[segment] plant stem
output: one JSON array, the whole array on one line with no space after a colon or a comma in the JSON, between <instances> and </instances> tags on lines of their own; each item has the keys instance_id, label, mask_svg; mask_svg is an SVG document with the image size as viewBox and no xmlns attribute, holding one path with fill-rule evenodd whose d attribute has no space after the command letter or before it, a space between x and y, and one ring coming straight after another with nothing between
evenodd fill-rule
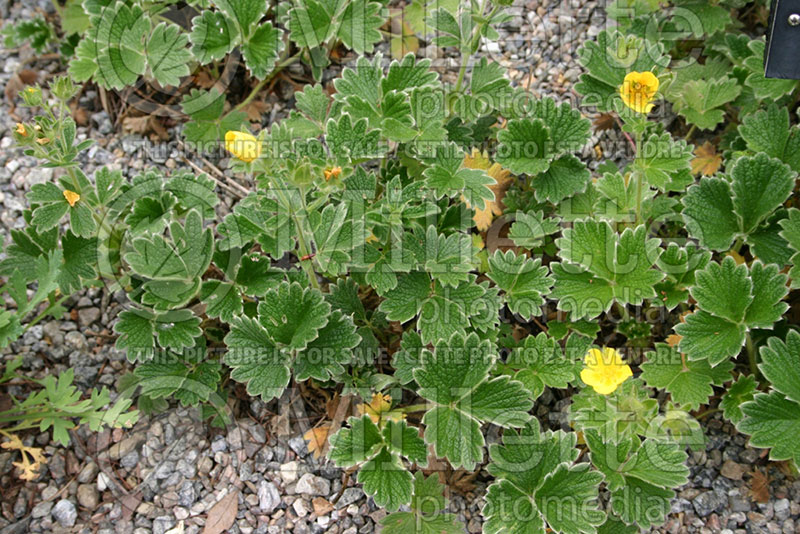
<instances>
[{"instance_id":1,"label":"plant stem","mask_svg":"<svg viewBox=\"0 0 800 534\"><path fill-rule=\"evenodd\" d=\"M302 52L302 50L285 59L276 65L275 69L264 79L259 82L251 91L246 98L225 115L226 116L235 111L240 111L248 105L257 95L279 72L299 59Z\"/></svg>"},{"instance_id":2,"label":"plant stem","mask_svg":"<svg viewBox=\"0 0 800 534\"><path fill-rule=\"evenodd\" d=\"M298 252L301 266L306 273L311 286L316 289L320 288L312 263L308 260L302 259L309 256L310 250L305 239L304 230L304 226L301 220L290 201L286 196L283 188L273 178L271 181L274 189L290 215L296 227L298 242ZM305 194L301 189L300 194Z\"/></svg>"},{"instance_id":3,"label":"plant stem","mask_svg":"<svg viewBox=\"0 0 800 534\"><path fill-rule=\"evenodd\" d=\"M426 402L421 404L416 404L398 408L392 410L392 411L404 413L410 413L427 411L429 406Z\"/></svg>"},{"instance_id":4,"label":"plant stem","mask_svg":"<svg viewBox=\"0 0 800 534\"><path fill-rule=\"evenodd\" d=\"M684 138L684 141L688 142L692 135L696 130L697 126L693 124L687 133Z\"/></svg>"},{"instance_id":5,"label":"plant stem","mask_svg":"<svg viewBox=\"0 0 800 534\"><path fill-rule=\"evenodd\" d=\"M635 141L636 151L634 165L634 171L636 182L636 200L635 225L637 226L642 222L641 209L643 193L643 173L640 167L641 142L642 132L638 131L636 132Z\"/></svg>"},{"instance_id":6,"label":"plant stem","mask_svg":"<svg viewBox=\"0 0 800 534\"><path fill-rule=\"evenodd\" d=\"M696 416L694 418L698 420L703 418L707 416L721 411L720 408L711 408L709 409L704 411Z\"/></svg>"},{"instance_id":7,"label":"plant stem","mask_svg":"<svg viewBox=\"0 0 800 534\"><path fill-rule=\"evenodd\" d=\"M757 355L753 341L750 333L748 332L746 336L746 348L750 369L753 376L758 376L759 372L757 364Z\"/></svg>"}]
</instances>

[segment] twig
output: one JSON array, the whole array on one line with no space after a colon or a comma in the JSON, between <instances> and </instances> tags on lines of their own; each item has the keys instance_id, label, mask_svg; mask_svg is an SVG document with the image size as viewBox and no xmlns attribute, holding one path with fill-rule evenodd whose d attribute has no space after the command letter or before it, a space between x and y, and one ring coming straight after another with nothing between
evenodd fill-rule
<instances>
[{"instance_id":1,"label":"twig","mask_svg":"<svg viewBox=\"0 0 800 534\"><path fill-rule=\"evenodd\" d=\"M210 171L226 181L224 183L218 180L210 173L201 168L190 160L184 155L181 159L198 172L207 173L210 178L218 185L222 188L233 194L239 198L245 198L250 192L240 184L229 179L219 168L202 156L198 154L198 159L207 166ZM178 144L182 151L186 152L186 146L182 140L178 139Z\"/></svg>"}]
</instances>

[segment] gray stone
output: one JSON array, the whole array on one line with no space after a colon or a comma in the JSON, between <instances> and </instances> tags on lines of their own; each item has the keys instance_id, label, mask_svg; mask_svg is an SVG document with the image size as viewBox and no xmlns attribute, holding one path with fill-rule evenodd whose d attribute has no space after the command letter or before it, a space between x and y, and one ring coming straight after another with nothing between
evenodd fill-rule
<instances>
[{"instance_id":1,"label":"gray stone","mask_svg":"<svg viewBox=\"0 0 800 534\"><path fill-rule=\"evenodd\" d=\"M695 510L699 517L705 517L722 508L725 503L719 495L712 491L708 491L700 494L693 500L693 505Z\"/></svg>"},{"instance_id":2,"label":"gray stone","mask_svg":"<svg viewBox=\"0 0 800 534\"><path fill-rule=\"evenodd\" d=\"M259 485L257 493L259 502L259 506L262 512L266 514L270 514L280 505L281 501L280 495L275 485L271 482L262 479Z\"/></svg>"},{"instance_id":3,"label":"gray stone","mask_svg":"<svg viewBox=\"0 0 800 534\"><path fill-rule=\"evenodd\" d=\"M78 310L78 314L79 322L83 327L87 327L91 325L100 318L101 312L99 308L93 307Z\"/></svg>"},{"instance_id":4,"label":"gray stone","mask_svg":"<svg viewBox=\"0 0 800 534\"><path fill-rule=\"evenodd\" d=\"M56 521L63 527L71 527L75 525L78 515L74 504L69 499L61 499L56 503L51 512L51 514Z\"/></svg>"},{"instance_id":5,"label":"gray stone","mask_svg":"<svg viewBox=\"0 0 800 534\"><path fill-rule=\"evenodd\" d=\"M314 496L327 496L330 492L330 482L323 478L314 475L310 473L305 473L296 484L296 493Z\"/></svg>"},{"instance_id":6,"label":"gray stone","mask_svg":"<svg viewBox=\"0 0 800 534\"><path fill-rule=\"evenodd\" d=\"M187 480L188 481L184 481L178 493L178 501L181 507L190 507L195 501L197 497L196 492L194 486L192 482Z\"/></svg>"},{"instance_id":7,"label":"gray stone","mask_svg":"<svg viewBox=\"0 0 800 534\"><path fill-rule=\"evenodd\" d=\"M49 501L44 501L37 504L33 507L31 514L33 518L40 518L45 517L50 514L53 507L53 502L48 500Z\"/></svg>"}]
</instances>

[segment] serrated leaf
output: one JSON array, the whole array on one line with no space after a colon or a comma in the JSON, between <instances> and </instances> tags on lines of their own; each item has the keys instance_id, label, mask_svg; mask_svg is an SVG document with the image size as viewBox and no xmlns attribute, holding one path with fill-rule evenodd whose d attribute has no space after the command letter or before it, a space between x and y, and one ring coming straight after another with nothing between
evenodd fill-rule
<instances>
[{"instance_id":1,"label":"serrated leaf","mask_svg":"<svg viewBox=\"0 0 800 534\"><path fill-rule=\"evenodd\" d=\"M201 319L195 316L191 310L183 310L175 310L157 315L154 319L154 329L158 342L161 347L180 351L186 348L192 348L195 344L195 339L203 333L200 327Z\"/></svg>"},{"instance_id":2,"label":"serrated leaf","mask_svg":"<svg viewBox=\"0 0 800 534\"><path fill-rule=\"evenodd\" d=\"M273 70L283 48L282 31L274 27L271 22L265 22L256 28L241 47L243 57L247 66L253 77L260 80L266 78Z\"/></svg>"},{"instance_id":3,"label":"serrated leaf","mask_svg":"<svg viewBox=\"0 0 800 534\"><path fill-rule=\"evenodd\" d=\"M177 25L162 22L154 27L147 41L145 50L148 66L153 76L161 86L180 86L180 77L187 76L191 73L188 65L192 58L192 54L188 49L189 39Z\"/></svg>"},{"instance_id":4,"label":"serrated leaf","mask_svg":"<svg viewBox=\"0 0 800 534\"><path fill-rule=\"evenodd\" d=\"M795 171L800 171L800 127L795 126L791 127L788 109L771 104L766 110L763 109L744 117L739 128L739 132L751 152L757 153L762 152L771 157L777 158L787 164Z\"/></svg>"},{"instance_id":5,"label":"serrated leaf","mask_svg":"<svg viewBox=\"0 0 800 534\"><path fill-rule=\"evenodd\" d=\"M510 250L505 252L498 250L489 259L489 270L486 275L505 293L506 302L511 311L524 317L534 316L544 303L543 295L547 294L554 283L547 267L541 265L541 259L534 260L523 256L518 256Z\"/></svg>"},{"instance_id":6,"label":"serrated leaf","mask_svg":"<svg viewBox=\"0 0 800 534\"><path fill-rule=\"evenodd\" d=\"M303 350L309 342L317 338L319 330L327 324L330 312L330 306L319 291L311 288L304 289L297 283L283 282L275 289L268 292L264 299L259 302L258 308L260 324L268 331L270 336L274 341L291 350Z\"/></svg>"},{"instance_id":7,"label":"serrated leaf","mask_svg":"<svg viewBox=\"0 0 800 534\"><path fill-rule=\"evenodd\" d=\"M424 440L419 436L419 432L417 428L409 426L404 420L398 421L388 420L382 431L384 441L388 450L405 458L414 463L423 467L427 465L427 458L428 452Z\"/></svg>"},{"instance_id":8,"label":"serrated leaf","mask_svg":"<svg viewBox=\"0 0 800 534\"><path fill-rule=\"evenodd\" d=\"M682 359L680 352L668 345L658 343L655 352L647 353L647 362L641 365L643 379L649 387L663 389L669 392L673 401L687 410L695 410L707 402L713 393L713 386L720 386L731 378L730 372L734 367L733 362L726 361L712 368L707 360L692 361Z\"/></svg>"},{"instance_id":9,"label":"serrated leaf","mask_svg":"<svg viewBox=\"0 0 800 534\"><path fill-rule=\"evenodd\" d=\"M542 484L537 490L535 496L536 505L546 522L554 532L572 532L585 533L594 532L597 526L605 520L605 513L598 509L597 493L603 477L598 471L589 471L589 465L581 464L571 467L562 464L553 472L547 475Z\"/></svg>"},{"instance_id":10,"label":"serrated leaf","mask_svg":"<svg viewBox=\"0 0 800 534\"><path fill-rule=\"evenodd\" d=\"M189 36L192 46L192 54L201 64L205 64L222 59L233 49L238 39L238 28L234 25L233 21L222 12L208 10L204 10L192 20L192 30Z\"/></svg>"},{"instance_id":11,"label":"serrated leaf","mask_svg":"<svg viewBox=\"0 0 800 534\"><path fill-rule=\"evenodd\" d=\"M712 364L717 364L729 358L738 354L745 340L746 330L745 325L738 325L721 318L716 317L700 309L685 317L685 322L675 327L675 331L682 337L680 344L680 350L686 353L691 360L708 359Z\"/></svg>"},{"instance_id":12,"label":"serrated leaf","mask_svg":"<svg viewBox=\"0 0 800 534\"><path fill-rule=\"evenodd\" d=\"M559 299L558 308L571 312L573 317L594 317L602 311L607 311L614 301L637 304L646 298L652 298L656 295L653 286L663 278L664 274L651 268L661 253L658 239L648 239L645 226L639 226L635 230L628 228L618 236L607 222L587 221L576 221L571 229L564 229L563 236L555 241L565 262L551 264L555 277L554 296Z\"/></svg>"},{"instance_id":13,"label":"serrated leaf","mask_svg":"<svg viewBox=\"0 0 800 534\"><path fill-rule=\"evenodd\" d=\"M800 403L800 354L800 333L794 330L790 330L787 335L785 343L776 337L769 338L766 346L761 346L760 353L762 361L758 366L762 373L769 381L772 389L784 395L791 400Z\"/></svg>"},{"instance_id":14,"label":"serrated leaf","mask_svg":"<svg viewBox=\"0 0 800 534\"><path fill-rule=\"evenodd\" d=\"M238 289L234 284L217 280L208 280L203 282L200 294L200 298L206 306L206 314L212 318L220 317L223 321L230 322L236 315L241 314L243 305L242 297Z\"/></svg>"},{"instance_id":15,"label":"serrated leaf","mask_svg":"<svg viewBox=\"0 0 800 534\"><path fill-rule=\"evenodd\" d=\"M514 216L514 221L509 230L508 237L513 241L516 246L531 249L540 246L543 242L545 237L559 231L558 218L546 217L542 211L535 212L517 212Z\"/></svg>"},{"instance_id":16,"label":"serrated leaf","mask_svg":"<svg viewBox=\"0 0 800 534\"><path fill-rule=\"evenodd\" d=\"M337 33L343 44L359 55L372 52L375 44L383 39L379 30L387 18L382 15L383 7L380 3L367 0L351 0L342 14Z\"/></svg>"},{"instance_id":17,"label":"serrated leaf","mask_svg":"<svg viewBox=\"0 0 800 534\"><path fill-rule=\"evenodd\" d=\"M536 336L527 336L521 345L513 350L508 359L508 366L517 370L513 376L522 383L532 394L534 399L538 398L543 392L545 387L558 388L566 388L569 384L577 379L580 366L579 362L569 352L565 354L555 340L544 333L540 333Z\"/></svg>"},{"instance_id":18,"label":"serrated leaf","mask_svg":"<svg viewBox=\"0 0 800 534\"><path fill-rule=\"evenodd\" d=\"M583 162L573 155L568 154L560 157L551 162L547 170L534 179L532 184L537 201L541 202L548 201L556 204L571 196L584 191L590 181L591 173Z\"/></svg>"},{"instance_id":19,"label":"serrated leaf","mask_svg":"<svg viewBox=\"0 0 800 534\"><path fill-rule=\"evenodd\" d=\"M308 343L305 348L297 353L293 367L296 381L301 381L313 378L323 381L327 380L344 372L344 368L353 358L353 350L361 341L361 336L356 333L356 328L351 318L342 314L340 310L334 310L330 315L326 324L319 329L317 337Z\"/></svg>"},{"instance_id":20,"label":"serrated leaf","mask_svg":"<svg viewBox=\"0 0 800 534\"><path fill-rule=\"evenodd\" d=\"M400 460L383 448L376 456L364 464L360 469L358 475L358 482L362 484L366 494L372 496L376 504L390 511L394 511L411 500L412 492L412 476L405 468Z\"/></svg>"},{"instance_id":21,"label":"serrated leaf","mask_svg":"<svg viewBox=\"0 0 800 534\"><path fill-rule=\"evenodd\" d=\"M789 246L793 249L794 253L791 258L792 267L789 272L789 276L791 280L791 287L794 288L800 287L800 210L793 208L787 212L788 217L779 222L782 229L780 236L788 242Z\"/></svg>"},{"instance_id":22,"label":"serrated leaf","mask_svg":"<svg viewBox=\"0 0 800 534\"><path fill-rule=\"evenodd\" d=\"M800 430L800 404L788 399L776 390L768 394L761 393L756 394L753 400L740 405L745 418L737 424L737 430L750 436L749 446L770 449L769 459L776 461L787 460L800 461L800 444L796 438Z\"/></svg>"},{"instance_id":23,"label":"serrated leaf","mask_svg":"<svg viewBox=\"0 0 800 534\"><path fill-rule=\"evenodd\" d=\"M737 78L724 77L710 80L700 79L690 80L684 83L681 90L681 97L673 103L677 112L691 124L705 130L713 130L724 118L725 112L722 106L735 100L741 92L741 85Z\"/></svg>"},{"instance_id":24,"label":"serrated leaf","mask_svg":"<svg viewBox=\"0 0 800 534\"><path fill-rule=\"evenodd\" d=\"M541 119L519 119L508 122L506 129L499 131L497 135L499 144L497 150L496 161L516 174L523 174L536 175L547 170L550 165L550 155L548 149L548 142L550 138L550 130Z\"/></svg>"},{"instance_id":25,"label":"serrated leaf","mask_svg":"<svg viewBox=\"0 0 800 534\"><path fill-rule=\"evenodd\" d=\"M154 315L148 311L136 309L122 311L118 316L119 319L112 329L119 334L115 345L117 349L127 351L128 361L145 360L151 358L155 347L155 331L153 323Z\"/></svg>"},{"instance_id":26,"label":"serrated leaf","mask_svg":"<svg viewBox=\"0 0 800 534\"><path fill-rule=\"evenodd\" d=\"M687 171L691 169L692 150L685 141L675 141L669 133L650 135L641 145L641 155L639 160L646 182L664 192L673 176L682 171Z\"/></svg>"},{"instance_id":27,"label":"serrated leaf","mask_svg":"<svg viewBox=\"0 0 800 534\"><path fill-rule=\"evenodd\" d=\"M281 395L292 375L289 368L290 358L286 352L278 348L267 330L258 320L246 316L242 316L230 322L231 329L224 340L228 350L223 361L232 368L231 379L247 384L247 393L254 396L259 395L265 402Z\"/></svg>"},{"instance_id":28,"label":"serrated leaf","mask_svg":"<svg viewBox=\"0 0 800 534\"><path fill-rule=\"evenodd\" d=\"M360 418L352 417L348 420L349 428L343 428L329 439L331 447L328 456L338 467L349 468L365 461L377 452L376 448L384 443L380 430L367 414Z\"/></svg>"},{"instance_id":29,"label":"serrated leaf","mask_svg":"<svg viewBox=\"0 0 800 534\"><path fill-rule=\"evenodd\" d=\"M744 375L740 375L738 379L730 385L720 401L720 407L723 411L723 416L734 424L737 424L745 417L741 410L741 405L746 402L752 400L757 388L757 382L753 376Z\"/></svg>"}]
</instances>

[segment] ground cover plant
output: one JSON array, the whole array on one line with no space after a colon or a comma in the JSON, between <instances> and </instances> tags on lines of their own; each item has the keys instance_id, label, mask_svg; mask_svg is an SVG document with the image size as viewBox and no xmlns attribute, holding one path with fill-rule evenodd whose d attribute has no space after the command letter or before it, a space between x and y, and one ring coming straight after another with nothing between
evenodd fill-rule
<instances>
[{"instance_id":1,"label":"ground cover plant","mask_svg":"<svg viewBox=\"0 0 800 534\"><path fill-rule=\"evenodd\" d=\"M34 121L18 123L14 137L27 154L59 170L58 179L31 187L25 228L13 231L0 266L10 304L0 315L0 343L5 347L46 316L61 316L65 299L90 285L125 291L131 304L114 325L116 344L136 366L113 403L106 389L81 400L68 373L42 381L40 389L0 415L4 448L19 450L21 475L33 480L42 453L21 439L33 424L63 442L73 424L127 426L142 412L165 410L171 402L200 407L213 424L225 424L227 398L237 388L268 403L298 385L358 398L358 409L335 432L325 419L307 435L314 448L347 472L388 514L382 522L386 533L465 531L448 511L435 465L473 471L484 465L493 478L483 510L484 533L564 533L631 532L663 524L676 489L688 481L687 452L705 445L700 419L717 409L774 461L800 462L800 334L791 307L800 278L800 214L795 193L798 170L797 81L763 78L762 2L617 0L609 10L619 25L601 32L580 50L584 71L575 89L604 125L624 132L629 157L604 161L594 170L580 157L593 125L577 108L510 85L503 67L479 53L480 42L495 39L509 2L413 2L432 44L462 56L455 83L445 83L431 61L408 54L392 60L370 53L387 18L381 1L307 0L273 5L253 0L198 3L189 34L164 16L165 5L84 1L80 30L62 24L63 35L80 35L65 76L21 92L24 104L39 111ZM78 141L68 107L82 82L118 89L141 82L178 86L192 63L218 70L229 54L240 54L257 93L287 61L303 60L316 80L341 46L357 55L330 84L312 83L295 92L295 110L267 128L250 132L245 115L218 90L187 88L181 98L186 142L221 144L231 156L227 173L253 186L223 219L216 218L222 189L217 179L189 170L146 170L131 179L106 167L87 177L75 162L92 140ZM532 415L546 387L571 401L568 426ZM8 38L29 38L40 30L16 28ZM20 378L11 363L0 384ZM489 429L499 429L500 441L488 442ZM661 121L670 108L680 119Z\"/></svg>"}]
</instances>

